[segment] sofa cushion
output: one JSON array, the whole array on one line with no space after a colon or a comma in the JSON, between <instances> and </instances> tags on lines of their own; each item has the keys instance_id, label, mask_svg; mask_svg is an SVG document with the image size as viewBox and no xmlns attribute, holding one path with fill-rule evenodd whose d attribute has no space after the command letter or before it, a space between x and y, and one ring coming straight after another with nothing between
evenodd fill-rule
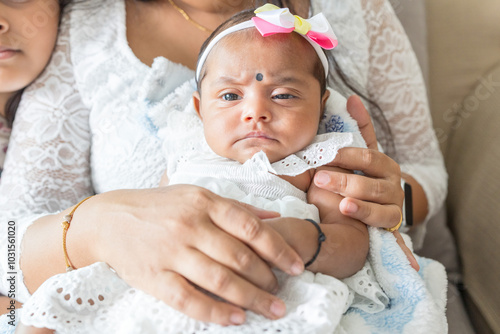
<instances>
[{"instance_id":1,"label":"sofa cushion","mask_svg":"<svg viewBox=\"0 0 500 334\"><path fill-rule=\"evenodd\" d=\"M459 109L457 120L452 124L446 157L446 162L449 174L448 215L453 224L452 229L456 238L462 262L465 288L470 298L481 312L493 331L500 333L500 290L497 285L500 271L500 144L500 63L495 69L481 77L477 85L463 101L463 108Z\"/></svg>"},{"instance_id":2,"label":"sofa cushion","mask_svg":"<svg viewBox=\"0 0 500 334\"><path fill-rule=\"evenodd\" d=\"M446 149L448 138L448 132L460 107L461 102L482 75L496 64L500 58L500 25L500 1L496 0L426 0L428 27L429 61L430 101L434 124L442 149Z\"/></svg>"}]
</instances>

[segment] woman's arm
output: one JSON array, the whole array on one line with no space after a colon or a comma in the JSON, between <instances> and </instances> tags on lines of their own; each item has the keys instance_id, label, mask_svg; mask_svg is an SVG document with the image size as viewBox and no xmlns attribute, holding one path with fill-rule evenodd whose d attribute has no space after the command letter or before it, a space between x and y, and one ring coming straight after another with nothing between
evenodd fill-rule
<instances>
[{"instance_id":1,"label":"woman's arm","mask_svg":"<svg viewBox=\"0 0 500 334\"><path fill-rule=\"evenodd\" d=\"M258 218L275 218L275 214L250 209L195 186L180 185L144 190L123 190L104 193L86 201L76 210L67 235L68 256L75 267L82 267L99 260L109 263L126 282L154 296L180 311L194 318L226 325L243 323L245 316L243 308L252 310L269 318L276 319L286 314L283 302L268 292L277 289L277 283L266 261L292 275L297 275L303 271L303 262L281 236ZM69 210L59 214L42 218L27 231L25 238L22 262L28 286L33 291L43 280L64 269L60 223ZM225 299L228 303L217 301L196 289L191 282ZM48 258L52 261L41 261Z\"/></svg>"}]
</instances>

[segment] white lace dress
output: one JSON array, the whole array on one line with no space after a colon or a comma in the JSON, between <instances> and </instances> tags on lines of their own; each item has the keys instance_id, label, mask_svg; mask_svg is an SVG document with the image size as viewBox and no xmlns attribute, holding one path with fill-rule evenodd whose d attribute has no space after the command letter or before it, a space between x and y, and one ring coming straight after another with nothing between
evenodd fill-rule
<instances>
[{"instance_id":1,"label":"white lace dress","mask_svg":"<svg viewBox=\"0 0 500 334\"><path fill-rule=\"evenodd\" d=\"M16 225L16 260L10 264L5 256L0 257L0 293L5 294L9 288L5 278L10 271L17 274L16 298L23 303L29 297L19 265L22 238L29 225L43 215L58 212L73 205L86 196L119 188L147 188L156 186L165 167L165 162L155 128L146 116L148 110L182 83L193 77L194 73L185 67L159 58L151 68L140 62L129 48L126 37L124 0L89 0L76 3L64 17L55 52L45 72L25 92L14 125L0 187L0 208L1 222L14 221ZM425 89L416 59L408 41L388 2L383 0L312 0L313 13L323 12L332 23L341 45L335 50L337 61L350 78L361 86L380 106L390 124L396 150L392 157L401 164L402 170L413 176L423 186L429 201L429 217L442 204L446 190L446 174L436 138L432 130ZM387 145L387 130L377 124L377 135L382 145ZM6 231L0 232L0 254L6 254ZM330 130L327 119L323 131Z\"/></svg>"}]
</instances>

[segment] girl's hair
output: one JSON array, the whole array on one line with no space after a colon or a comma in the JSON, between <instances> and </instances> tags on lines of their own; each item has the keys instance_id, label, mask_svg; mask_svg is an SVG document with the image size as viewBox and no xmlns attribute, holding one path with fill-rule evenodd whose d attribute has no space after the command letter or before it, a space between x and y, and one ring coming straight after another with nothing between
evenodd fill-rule
<instances>
[{"instance_id":1,"label":"girl's hair","mask_svg":"<svg viewBox=\"0 0 500 334\"><path fill-rule=\"evenodd\" d=\"M12 95L7 101L5 107L5 116L7 123L7 127L12 127L19 104L21 100L22 95L25 89L25 87ZM60 12L61 13L60 18L61 19L64 8L74 0L59 0Z\"/></svg>"},{"instance_id":2,"label":"girl's hair","mask_svg":"<svg viewBox=\"0 0 500 334\"><path fill-rule=\"evenodd\" d=\"M209 37L203 44L200 51L198 58L200 58L212 40L223 31L229 28L238 24L249 20L255 16L254 9L249 9L238 13L233 16L216 28ZM323 96L326 90L327 83L326 81L325 70L322 63L318 56L316 56L316 60L314 64L313 70L313 74L315 78L319 81L320 85L321 92L321 96ZM203 70L197 83L197 90L201 93L200 89L201 83L203 79ZM206 61L203 66L205 68ZM305 40L303 41L308 44ZM313 53L316 55L316 52Z\"/></svg>"}]
</instances>

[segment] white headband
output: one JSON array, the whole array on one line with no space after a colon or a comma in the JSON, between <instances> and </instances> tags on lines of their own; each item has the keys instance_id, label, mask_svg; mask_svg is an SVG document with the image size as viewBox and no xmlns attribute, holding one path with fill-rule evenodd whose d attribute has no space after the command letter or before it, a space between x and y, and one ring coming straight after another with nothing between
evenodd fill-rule
<instances>
[{"instance_id":1,"label":"white headband","mask_svg":"<svg viewBox=\"0 0 500 334\"><path fill-rule=\"evenodd\" d=\"M303 19L298 16L292 15L287 8L281 8L268 4L256 10L257 15L250 20L240 23L225 30L212 39L199 58L196 71L196 81L198 82L200 78L201 70L210 52L213 48L221 39L230 34L238 31L255 27L261 34L264 37L277 33L288 33L296 31L312 45L318 56L324 68L326 77L328 76L329 68L328 61L322 48L329 49L333 49L338 43L335 35L330 25L322 13L316 15L310 19Z\"/></svg>"}]
</instances>

